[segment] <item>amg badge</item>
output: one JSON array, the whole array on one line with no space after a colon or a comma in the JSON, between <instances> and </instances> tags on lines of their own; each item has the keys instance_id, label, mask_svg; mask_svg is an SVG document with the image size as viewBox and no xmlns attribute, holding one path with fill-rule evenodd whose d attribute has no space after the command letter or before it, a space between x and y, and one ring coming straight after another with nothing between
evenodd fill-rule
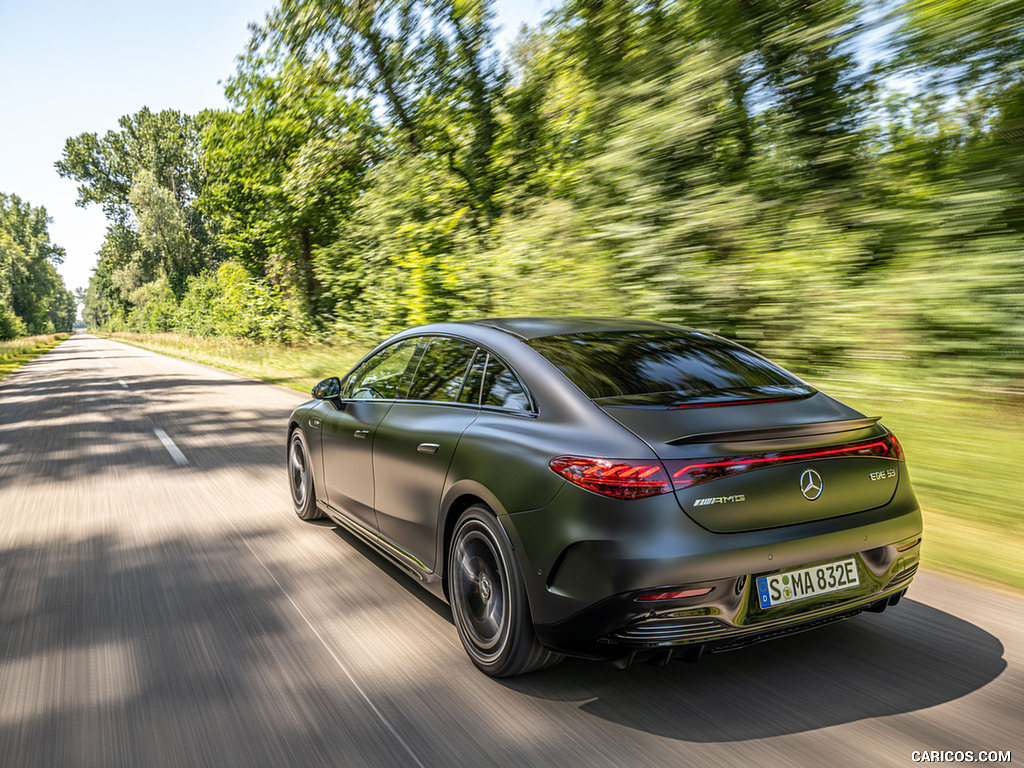
<instances>
[{"instance_id":1,"label":"amg badge","mask_svg":"<svg viewBox=\"0 0 1024 768\"><path fill-rule=\"evenodd\" d=\"M728 503L741 502L745 501L745 495L741 494L724 497L712 497L699 499L694 502L694 506L702 506L723 503Z\"/></svg>"}]
</instances>

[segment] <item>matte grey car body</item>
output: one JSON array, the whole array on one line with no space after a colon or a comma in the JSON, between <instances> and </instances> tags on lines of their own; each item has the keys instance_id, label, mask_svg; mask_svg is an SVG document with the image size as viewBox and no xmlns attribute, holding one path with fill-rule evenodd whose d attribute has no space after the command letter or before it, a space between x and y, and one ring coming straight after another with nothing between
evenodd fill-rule
<instances>
[{"instance_id":1,"label":"matte grey car body","mask_svg":"<svg viewBox=\"0 0 1024 768\"><path fill-rule=\"evenodd\" d=\"M471 660L489 675L514 675L552 664L564 654L619 662L695 659L703 652L724 650L891 606L903 595L918 565L923 524L898 442L879 422L818 391L751 351L706 332L646 321L570 317L493 319L428 325L403 331L380 345L343 377L318 383L313 400L294 409L288 425L288 476L296 510L303 519L327 516L377 548L452 606L454 621Z\"/></svg>"}]
</instances>

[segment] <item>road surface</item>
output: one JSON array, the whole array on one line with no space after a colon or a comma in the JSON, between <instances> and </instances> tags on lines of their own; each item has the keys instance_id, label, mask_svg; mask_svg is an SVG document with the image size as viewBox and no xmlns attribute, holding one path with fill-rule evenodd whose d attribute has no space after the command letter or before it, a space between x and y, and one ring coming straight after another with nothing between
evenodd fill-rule
<instances>
[{"instance_id":1,"label":"road surface","mask_svg":"<svg viewBox=\"0 0 1024 768\"><path fill-rule=\"evenodd\" d=\"M446 606L333 525L301 523L292 513L284 473L284 421L302 394L85 335L77 335L0 383L0 761L7 766L769 766L911 765L914 751L1008 751L1024 762L1024 601L924 572L898 608L759 646L660 669L640 665L623 672L606 664L569 660L546 672L499 682L477 672L461 648Z\"/></svg>"}]
</instances>

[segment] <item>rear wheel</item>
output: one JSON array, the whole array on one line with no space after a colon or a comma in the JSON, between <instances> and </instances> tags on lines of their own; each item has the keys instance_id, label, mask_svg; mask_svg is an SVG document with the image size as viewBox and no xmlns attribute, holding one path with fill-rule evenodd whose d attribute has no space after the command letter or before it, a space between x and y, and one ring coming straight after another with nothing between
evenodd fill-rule
<instances>
[{"instance_id":1,"label":"rear wheel","mask_svg":"<svg viewBox=\"0 0 1024 768\"><path fill-rule=\"evenodd\" d=\"M563 657L542 647L536 639L519 568L504 532L489 509L475 505L464 512L455 525L446 575L454 621L465 649L476 666L488 675L499 677L518 675L550 666Z\"/></svg>"},{"instance_id":2,"label":"rear wheel","mask_svg":"<svg viewBox=\"0 0 1024 768\"><path fill-rule=\"evenodd\" d=\"M288 459L288 471L289 485L294 509L299 518L305 520L312 520L324 517L317 507L316 503L309 455L303 435L300 429L294 429L289 440Z\"/></svg>"}]
</instances>

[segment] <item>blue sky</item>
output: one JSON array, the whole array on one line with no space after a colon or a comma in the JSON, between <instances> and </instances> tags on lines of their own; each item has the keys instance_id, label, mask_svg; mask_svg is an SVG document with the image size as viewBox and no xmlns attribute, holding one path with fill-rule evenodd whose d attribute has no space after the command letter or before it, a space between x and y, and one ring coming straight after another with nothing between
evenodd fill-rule
<instances>
[{"instance_id":1,"label":"blue sky","mask_svg":"<svg viewBox=\"0 0 1024 768\"><path fill-rule=\"evenodd\" d=\"M105 229L105 219L98 207L76 208L76 182L59 177L52 165L60 158L66 138L85 132L103 133L116 128L118 118L147 106L154 111L171 108L193 114L203 109L225 107L220 83L234 72L234 61L248 40L247 23L261 20L273 4L270 0L43 0L0 0L0 192L17 195L36 206L44 206L52 218L51 240L67 249L67 258L59 269L68 288L86 287ZM555 0L498 0L499 44L505 48L522 23L538 23Z\"/></svg>"}]
</instances>

